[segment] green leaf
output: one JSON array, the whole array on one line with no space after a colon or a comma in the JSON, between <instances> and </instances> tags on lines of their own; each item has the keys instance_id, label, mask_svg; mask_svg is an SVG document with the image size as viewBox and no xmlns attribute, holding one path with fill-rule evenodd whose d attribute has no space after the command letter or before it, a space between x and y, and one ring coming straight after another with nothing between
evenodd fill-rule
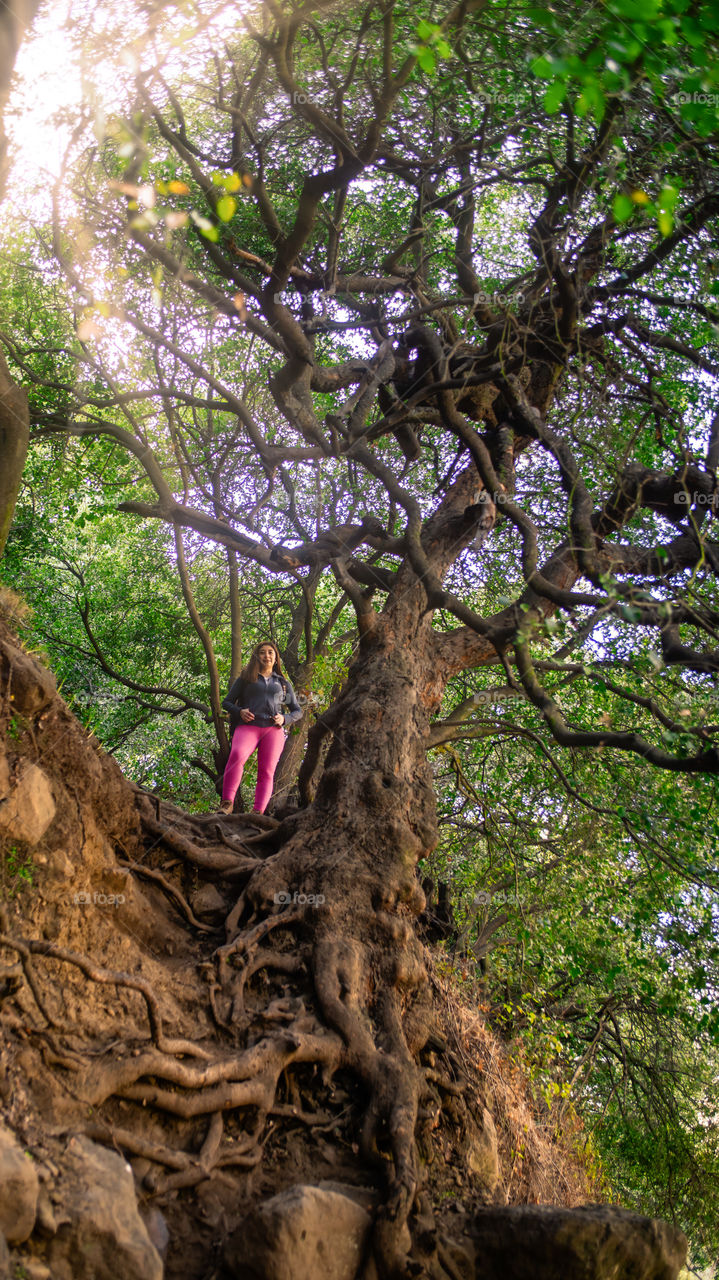
<instances>
[{"instance_id":1,"label":"green leaf","mask_svg":"<svg viewBox=\"0 0 719 1280\"><path fill-rule=\"evenodd\" d=\"M219 199L216 206L216 211L218 216L222 222L229 222L233 217L237 209L237 202L231 195L226 195Z\"/></svg>"},{"instance_id":2,"label":"green leaf","mask_svg":"<svg viewBox=\"0 0 719 1280\"><path fill-rule=\"evenodd\" d=\"M419 50L417 54L417 61L422 70L432 75L436 68L436 59L433 51L429 47L424 47Z\"/></svg>"},{"instance_id":3,"label":"green leaf","mask_svg":"<svg viewBox=\"0 0 719 1280\"><path fill-rule=\"evenodd\" d=\"M543 79L553 79L556 73L556 68L554 61L545 56L541 56L534 60L530 65L532 73L536 76Z\"/></svg>"},{"instance_id":4,"label":"green leaf","mask_svg":"<svg viewBox=\"0 0 719 1280\"><path fill-rule=\"evenodd\" d=\"M652 22L657 19L661 5L661 0L612 0L612 4L608 6L612 12L618 16L637 22L645 21Z\"/></svg>"},{"instance_id":5,"label":"green leaf","mask_svg":"<svg viewBox=\"0 0 719 1280\"><path fill-rule=\"evenodd\" d=\"M614 217L617 222L622 223L626 222L631 217L635 207L634 203L629 196L623 193L619 193L614 196L612 208Z\"/></svg>"},{"instance_id":6,"label":"green leaf","mask_svg":"<svg viewBox=\"0 0 719 1280\"><path fill-rule=\"evenodd\" d=\"M670 184L665 184L661 189L657 204L659 209L670 213L673 212L677 202L679 193L678 187Z\"/></svg>"},{"instance_id":7,"label":"green leaf","mask_svg":"<svg viewBox=\"0 0 719 1280\"><path fill-rule=\"evenodd\" d=\"M526 10L526 17L534 23L538 25L554 31L557 27L557 21L555 16L550 10L536 7L531 7Z\"/></svg>"},{"instance_id":8,"label":"green leaf","mask_svg":"<svg viewBox=\"0 0 719 1280\"><path fill-rule=\"evenodd\" d=\"M555 114L566 96L568 86L564 80L560 79L556 79L548 88L545 93L544 100L544 107L548 114L552 115Z\"/></svg>"}]
</instances>

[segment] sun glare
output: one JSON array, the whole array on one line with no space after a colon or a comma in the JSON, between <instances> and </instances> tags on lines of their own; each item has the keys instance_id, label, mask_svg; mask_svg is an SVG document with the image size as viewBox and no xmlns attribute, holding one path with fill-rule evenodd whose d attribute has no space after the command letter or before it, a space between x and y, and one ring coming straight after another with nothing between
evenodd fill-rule
<instances>
[{"instance_id":1,"label":"sun glare","mask_svg":"<svg viewBox=\"0 0 719 1280\"><path fill-rule=\"evenodd\" d=\"M161 73L171 80L187 62L209 58L212 44L229 36L247 7L220 2L201 5L193 2L162 6L153 13L113 3L97 6L90 11L76 0L61 0L43 7L31 31L22 43L15 66L14 86L6 114L11 166L8 190L11 202L33 218L49 208L48 192L62 171L69 149L75 142L102 141L111 117L132 112L135 76L141 72L146 79Z\"/></svg>"}]
</instances>

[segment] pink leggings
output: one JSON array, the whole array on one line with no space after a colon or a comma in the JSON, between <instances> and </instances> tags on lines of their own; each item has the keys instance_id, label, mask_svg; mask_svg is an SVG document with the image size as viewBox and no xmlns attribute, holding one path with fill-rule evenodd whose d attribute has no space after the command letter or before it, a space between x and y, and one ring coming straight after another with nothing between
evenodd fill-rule
<instances>
[{"instance_id":1,"label":"pink leggings","mask_svg":"<svg viewBox=\"0 0 719 1280\"><path fill-rule=\"evenodd\" d=\"M271 796L275 771L286 740L283 728L275 725L263 727L241 723L234 731L230 754L223 777L222 801L233 801L242 777L244 765L254 750L258 748L257 782L253 807L255 812L263 813Z\"/></svg>"}]
</instances>

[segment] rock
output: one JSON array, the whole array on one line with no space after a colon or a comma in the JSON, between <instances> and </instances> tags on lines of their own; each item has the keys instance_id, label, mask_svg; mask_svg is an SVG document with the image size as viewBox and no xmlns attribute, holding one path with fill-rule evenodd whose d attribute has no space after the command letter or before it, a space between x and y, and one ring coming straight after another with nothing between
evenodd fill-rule
<instances>
[{"instance_id":1,"label":"rock","mask_svg":"<svg viewBox=\"0 0 719 1280\"><path fill-rule=\"evenodd\" d=\"M10 1244L20 1244L27 1240L35 1226L39 1187L37 1171L33 1162L25 1153L10 1130L0 1124L0 1231Z\"/></svg>"},{"instance_id":2,"label":"rock","mask_svg":"<svg viewBox=\"0 0 719 1280\"><path fill-rule=\"evenodd\" d=\"M8 760L5 752L0 752L0 801L4 800L9 794L11 788L10 779L10 772Z\"/></svg>"},{"instance_id":3,"label":"rock","mask_svg":"<svg viewBox=\"0 0 719 1280\"><path fill-rule=\"evenodd\" d=\"M57 686L55 678L50 671L40 665L36 660L13 645L3 641L0 647L0 661L3 671L3 682L8 689L13 710L27 716L35 715L50 703L56 692Z\"/></svg>"},{"instance_id":4,"label":"rock","mask_svg":"<svg viewBox=\"0 0 719 1280\"><path fill-rule=\"evenodd\" d=\"M78 867L63 848L53 850L48 856L40 855L35 858L38 865L45 865L47 869L47 879L60 882L77 877Z\"/></svg>"},{"instance_id":5,"label":"rock","mask_svg":"<svg viewBox=\"0 0 719 1280\"><path fill-rule=\"evenodd\" d=\"M323 1180L317 1185L320 1190L338 1193L352 1200L372 1216L383 1201L383 1195L374 1188L358 1185L339 1182L335 1180ZM399 1248L409 1254L412 1246L412 1237L408 1226L406 1222L400 1232L398 1243Z\"/></svg>"},{"instance_id":6,"label":"rock","mask_svg":"<svg viewBox=\"0 0 719 1280\"><path fill-rule=\"evenodd\" d=\"M500 1171L496 1128L490 1112L484 1107L482 1129L473 1126L469 1133L466 1154L467 1167L488 1192L493 1192L499 1183Z\"/></svg>"},{"instance_id":7,"label":"rock","mask_svg":"<svg viewBox=\"0 0 719 1280\"><path fill-rule=\"evenodd\" d=\"M311 1280L354 1280L361 1263L372 1220L366 1208L345 1194L312 1186L298 1185L271 1198L250 1213L230 1239L225 1252L226 1263L232 1275L239 1280Z\"/></svg>"},{"instance_id":8,"label":"rock","mask_svg":"<svg viewBox=\"0 0 719 1280\"><path fill-rule=\"evenodd\" d=\"M224 919L230 909L227 902L214 885L206 884L201 887L192 895L191 904L194 913L198 916L219 916Z\"/></svg>"},{"instance_id":9,"label":"rock","mask_svg":"<svg viewBox=\"0 0 719 1280\"><path fill-rule=\"evenodd\" d=\"M41 1186L39 1192L37 1211L36 1231L45 1238L49 1238L55 1235L58 1229L58 1225L48 1193L45 1187Z\"/></svg>"},{"instance_id":10,"label":"rock","mask_svg":"<svg viewBox=\"0 0 719 1280\"><path fill-rule=\"evenodd\" d=\"M0 826L4 826L10 838L24 841L30 845L36 844L46 832L54 817L56 808L49 782L44 772L37 765L22 763L20 775L8 798L0 804Z\"/></svg>"},{"instance_id":11,"label":"rock","mask_svg":"<svg viewBox=\"0 0 719 1280\"><path fill-rule=\"evenodd\" d=\"M151 1206L142 1215L150 1240L164 1261L166 1257L170 1239L170 1235L166 1220L161 1211L155 1206Z\"/></svg>"},{"instance_id":12,"label":"rock","mask_svg":"<svg viewBox=\"0 0 719 1280\"><path fill-rule=\"evenodd\" d=\"M318 1185L318 1190L331 1192L345 1196L351 1199L361 1206L367 1213L372 1214L383 1198L378 1191L370 1187L344 1183L334 1180L323 1180Z\"/></svg>"},{"instance_id":13,"label":"rock","mask_svg":"<svg viewBox=\"0 0 719 1280\"><path fill-rule=\"evenodd\" d=\"M9 1249L5 1237L0 1230L0 1280L11 1280L11 1263Z\"/></svg>"},{"instance_id":14,"label":"rock","mask_svg":"<svg viewBox=\"0 0 719 1280\"><path fill-rule=\"evenodd\" d=\"M56 1190L62 1207L63 1222L49 1246L49 1261L53 1280L118 1280L162 1280L163 1266L160 1256L150 1239L137 1207L131 1170L120 1156L97 1145L83 1136L72 1137L65 1153Z\"/></svg>"},{"instance_id":15,"label":"rock","mask_svg":"<svg viewBox=\"0 0 719 1280\"><path fill-rule=\"evenodd\" d=\"M479 1209L468 1228L476 1249L476 1270L485 1280L555 1280L559 1276L572 1280L675 1280L686 1259L687 1241L681 1232L661 1220L646 1218L614 1206L589 1205L574 1209L558 1207L522 1205Z\"/></svg>"},{"instance_id":16,"label":"rock","mask_svg":"<svg viewBox=\"0 0 719 1280\"><path fill-rule=\"evenodd\" d=\"M20 1273L25 1280L51 1280L51 1273L49 1267L38 1259L34 1258L30 1259L22 1259L21 1263L22 1269Z\"/></svg>"}]
</instances>

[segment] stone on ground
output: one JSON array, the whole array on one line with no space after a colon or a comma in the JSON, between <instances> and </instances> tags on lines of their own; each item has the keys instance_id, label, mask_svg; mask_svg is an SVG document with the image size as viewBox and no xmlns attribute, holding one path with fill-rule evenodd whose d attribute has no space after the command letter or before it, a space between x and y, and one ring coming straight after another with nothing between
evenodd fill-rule
<instances>
[{"instance_id":1,"label":"stone on ground","mask_svg":"<svg viewBox=\"0 0 719 1280\"><path fill-rule=\"evenodd\" d=\"M473 1219L471 1233L476 1252L476 1270L483 1280L554 1280L561 1276L571 1280L676 1280L686 1258L687 1242L683 1234L665 1222L641 1216L614 1206L589 1205L574 1209L523 1205L480 1209Z\"/></svg>"},{"instance_id":2,"label":"stone on ground","mask_svg":"<svg viewBox=\"0 0 719 1280\"><path fill-rule=\"evenodd\" d=\"M39 1188L39 1182L36 1169L31 1158L27 1156L11 1131L6 1126L0 1126L0 1231L10 1244L20 1244L27 1240L35 1226Z\"/></svg>"},{"instance_id":3,"label":"stone on ground","mask_svg":"<svg viewBox=\"0 0 719 1280\"><path fill-rule=\"evenodd\" d=\"M82 1136L74 1136L68 1145L55 1191L61 1205L59 1217L63 1222L50 1246L49 1258L53 1280L148 1280L162 1280L163 1265L138 1211L132 1174L129 1167L120 1156L101 1147Z\"/></svg>"},{"instance_id":4,"label":"stone on ground","mask_svg":"<svg viewBox=\"0 0 719 1280\"><path fill-rule=\"evenodd\" d=\"M251 1212L230 1239L224 1255L231 1274L239 1280L323 1280L354 1280L362 1262L371 1222L370 1215L362 1205L348 1195L312 1186L298 1185L273 1197Z\"/></svg>"}]
</instances>

